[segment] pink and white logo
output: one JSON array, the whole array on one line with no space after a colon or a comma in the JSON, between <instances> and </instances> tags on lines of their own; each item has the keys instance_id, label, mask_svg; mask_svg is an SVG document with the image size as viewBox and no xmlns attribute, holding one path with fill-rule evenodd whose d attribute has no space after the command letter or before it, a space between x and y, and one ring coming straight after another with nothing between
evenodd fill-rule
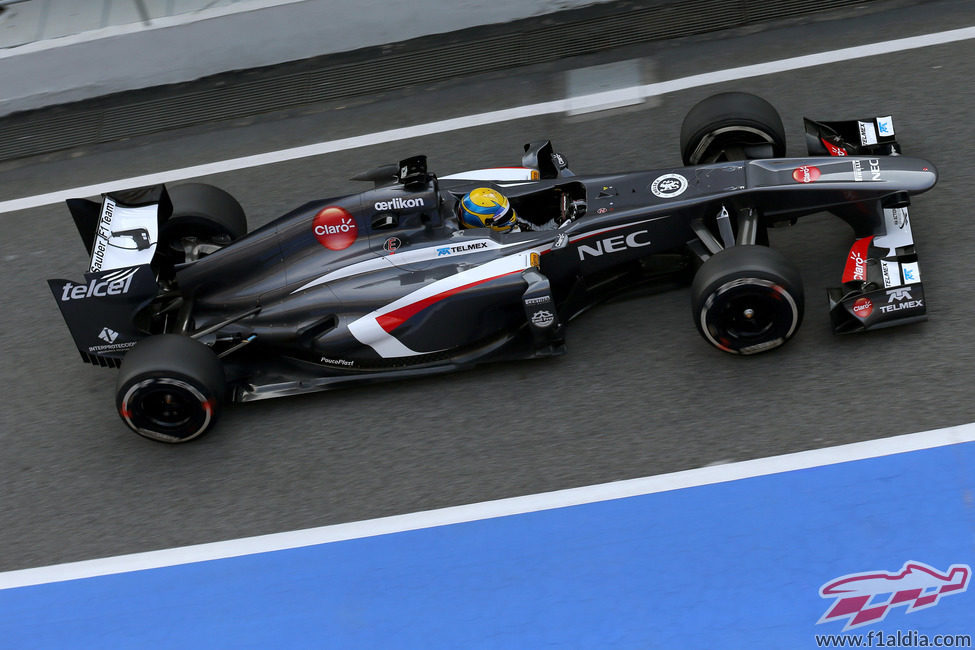
<instances>
[{"instance_id":1,"label":"pink and white logo","mask_svg":"<svg viewBox=\"0 0 975 650\"><path fill-rule=\"evenodd\" d=\"M876 571L845 575L827 582L819 589L819 596L837 599L817 623L846 619L843 631L884 620L890 609L905 604L907 613L937 605L942 596L958 594L967 590L971 574L970 565L952 564L944 574L922 562L908 561L899 572Z\"/></svg>"}]
</instances>

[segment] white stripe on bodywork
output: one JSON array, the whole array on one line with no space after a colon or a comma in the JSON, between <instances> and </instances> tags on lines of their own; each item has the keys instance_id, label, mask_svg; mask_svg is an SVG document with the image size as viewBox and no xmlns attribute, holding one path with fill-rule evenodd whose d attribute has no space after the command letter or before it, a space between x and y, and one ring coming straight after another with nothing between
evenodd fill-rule
<instances>
[{"instance_id":1,"label":"white stripe on bodywork","mask_svg":"<svg viewBox=\"0 0 975 650\"><path fill-rule=\"evenodd\" d=\"M452 289L472 283L489 279L529 268L531 264L531 254L538 251L524 251L516 254L502 257L442 279L420 288L350 323L348 327L353 336L363 344L371 347L384 358L413 356L440 351L417 352L409 348L391 334L383 329L377 320L381 316Z\"/></svg>"},{"instance_id":2,"label":"white stripe on bodywork","mask_svg":"<svg viewBox=\"0 0 975 650\"><path fill-rule=\"evenodd\" d=\"M305 284L291 292L293 294L310 288L315 286L339 279L373 271L390 268L396 268L385 256L373 258L346 266L326 274Z\"/></svg>"},{"instance_id":3,"label":"white stripe on bodywork","mask_svg":"<svg viewBox=\"0 0 975 650\"><path fill-rule=\"evenodd\" d=\"M395 254L396 264L391 260L391 254L351 264L326 274L301 286L291 292L293 294L318 285L340 279L368 272L390 268L394 268L399 264L409 264L444 257L438 250L466 244L486 243L486 247L448 254L449 256L464 255L492 250L502 249L513 244L502 245L491 239L475 239L457 238L456 242L449 239L450 243L416 249Z\"/></svg>"},{"instance_id":4,"label":"white stripe on bodywork","mask_svg":"<svg viewBox=\"0 0 975 650\"><path fill-rule=\"evenodd\" d=\"M531 177L534 170L529 168L519 167L506 167L504 168L490 168L474 170L452 174L440 177L443 180L472 180L495 181L527 181L538 180Z\"/></svg>"},{"instance_id":5,"label":"white stripe on bodywork","mask_svg":"<svg viewBox=\"0 0 975 650\"><path fill-rule=\"evenodd\" d=\"M416 351L409 348L398 339L384 330L375 318L376 312L360 318L349 324L349 330L358 341L371 347L383 358L390 358L416 356L425 353Z\"/></svg>"}]
</instances>

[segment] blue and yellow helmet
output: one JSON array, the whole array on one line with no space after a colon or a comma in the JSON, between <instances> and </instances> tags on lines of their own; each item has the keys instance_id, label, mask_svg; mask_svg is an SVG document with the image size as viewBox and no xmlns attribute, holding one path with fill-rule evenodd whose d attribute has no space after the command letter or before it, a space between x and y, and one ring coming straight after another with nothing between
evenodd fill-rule
<instances>
[{"instance_id":1,"label":"blue and yellow helmet","mask_svg":"<svg viewBox=\"0 0 975 650\"><path fill-rule=\"evenodd\" d=\"M490 188L476 188L463 197L460 204L459 220L462 226L468 228L474 228L487 227L497 231L506 232L512 229L516 224L516 215L507 198L499 192Z\"/></svg>"}]
</instances>

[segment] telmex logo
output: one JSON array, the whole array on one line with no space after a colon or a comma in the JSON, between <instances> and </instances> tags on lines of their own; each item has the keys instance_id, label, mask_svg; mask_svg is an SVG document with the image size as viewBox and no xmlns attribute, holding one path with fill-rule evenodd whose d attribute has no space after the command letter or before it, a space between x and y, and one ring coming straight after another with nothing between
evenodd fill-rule
<instances>
[{"instance_id":1,"label":"telmex logo","mask_svg":"<svg viewBox=\"0 0 975 650\"><path fill-rule=\"evenodd\" d=\"M910 288L905 287L905 288L892 289L887 291L888 298L887 302L890 303L896 301L912 300L913 299Z\"/></svg>"},{"instance_id":2,"label":"telmex logo","mask_svg":"<svg viewBox=\"0 0 975 650\"><path fill-rule=\"evenodd\" d=\"M405 199L397 197L389 201L379 201L374 203L375 210L392 210L408 208L423 207L425 204L423 198L409 198Z\"/></svg>"},{"instance_id":3,"label":"telmex logo","mask_svg":"<svg viewBox=\"0 0 975 650\"><path fill-rule=\"evenodd\" d=\"M600 256L606 253L614 253L622 251L629 248L649 246L651 242L648 237L648 230L641 230L625 235L619 235L603 239L599 241L593 246L581 244L578 249L580 260L584 260L587 255L595 257Z\"/></svg>"},{"instance_id":4,"label":"telmex logo","mask_svg":"<svg viewBox=\"0 0 975 650\"><path fill-rule=\"evenodd\" d=\"M910 287L892 289L887 291L888 298L887 305L882 305L880 308L883 313L886 313L908 309L923 308L924 304L923 299L914 299Z\"/></svg>"},{"instance_id":5,"label":"telmex logo","mask_svg":"<svg viewBox=\"0 0 975 650\"><path fill-rule=\"evenodd\" d=\"M962 564L952 565L943 573L921 562L909 561L897 572L876 571L844 575L823 584L819 591L820 597L837 599L817 623L847 619L843 631L884 620L891 608L902 605L906 605L906 613L912 613L920 609L932 607L938 604L942 596L959 594L967 590L971 575L971 566Z\"/></svg>"},{"instance_id":6,"label":"telmex logo","mask_svg":"<svg viewBox=\"0 0 975 650\"><path fill-rule=\"evenodd\" d=\"M488 248L488 244L485 242L475 242L473 243L437 248L437 257L442 256Z\"/></svg>"}]
</instances>

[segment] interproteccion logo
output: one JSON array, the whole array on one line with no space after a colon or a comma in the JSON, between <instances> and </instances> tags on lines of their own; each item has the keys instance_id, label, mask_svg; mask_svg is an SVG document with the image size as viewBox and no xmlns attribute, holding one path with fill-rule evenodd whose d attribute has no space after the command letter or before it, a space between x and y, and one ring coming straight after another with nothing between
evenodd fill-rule
<instances>
[{"instance_id":1,"label":"interproteccion logo","mask_svg":"<svg viewBox=\"0 0 975 650\"><path fill-rule=\"evenodd\" d=\"M971 575L971 566L962 564L953 564L943 573L928 565L915 561L907 561L898 572L874 571L843 575L820 586L819 595L826 599L836 599L816 624L846 619L843 631L882 621L893 607L905 605L907 614L937 605L943 596L959 594L967 590Z\"/></svg>"}]
</instances>

